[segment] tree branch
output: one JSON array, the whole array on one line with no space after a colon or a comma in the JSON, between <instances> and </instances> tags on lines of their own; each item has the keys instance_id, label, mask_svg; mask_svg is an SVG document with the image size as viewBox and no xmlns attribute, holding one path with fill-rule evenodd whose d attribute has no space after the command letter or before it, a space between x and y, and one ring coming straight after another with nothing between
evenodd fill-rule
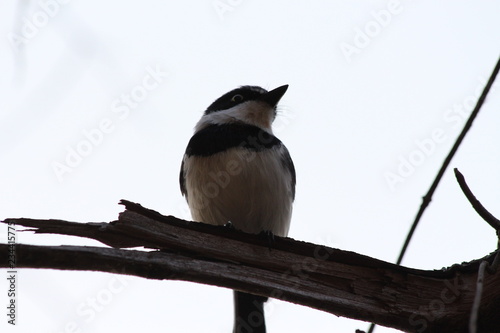
<instances>
[{"instance_id":1,"label":"tree branch","mask_svg":"<svg viewBox=\"0 0 500 333\"><path fill-rule=\"evenodd\" d=\"M464 194L476 212L492 227L497 231L497 235L500 231L500 221L489 212L474 195L466 182L464 177L457 168L454 168L455 175L458 183Z\"/></svg>"},{"instance_id":2,"label":"tree branch","mask_svg":"<svg viewBox=\"0 0 500 333\"><path fill-rule=\"evenodd\" d=\"M180 220L170 216L165 216L128 201L122 201L126 208L117 221L106 223L79 223L56 220L8 219L3 222L24 226L37 233L53 233L86 237L98 240L116 248L77 246L50 246L16 245L17 268L48 268L70 270L90 270L133 275L151 279L183 280L220 286L300 304L341 316L372 322L410 332L467 332L469 314L474 298L479 261L453 266L446 269L429 271L407 268L358 254L286 238L277 237L270 248L266 237L244 233L227 228ZM500 318L497 314L500 308L500 275L488 272L484 276L482 301L478 313L478 329L482 332L495 332L500 324ZM0 255L6 259L10 245L0 243ZM117 249L139 246L157 250L129 250ZM491 254L483 259L490 263L494 260ZM7 260L1 260L0 267L8 267Z\"/></svg>"}]
</instances>

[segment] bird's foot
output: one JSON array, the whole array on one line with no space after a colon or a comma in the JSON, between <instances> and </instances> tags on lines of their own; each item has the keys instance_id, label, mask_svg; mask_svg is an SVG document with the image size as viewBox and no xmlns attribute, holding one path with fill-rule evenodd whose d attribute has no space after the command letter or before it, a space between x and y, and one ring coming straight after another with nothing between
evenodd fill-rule
<instances>
[{"instance_id":1,"label":"bird's foot","mask_svg":"<svg viewBox=\"0 0 500 333\"><path fill-rule=\"evenodd\" d=\"M259 235L265 238L267 242L269 248L270 250L273 246L275 242L275 237L273 232L269 230L264 230L259 233Z\"/></svg>"}]
</instances>

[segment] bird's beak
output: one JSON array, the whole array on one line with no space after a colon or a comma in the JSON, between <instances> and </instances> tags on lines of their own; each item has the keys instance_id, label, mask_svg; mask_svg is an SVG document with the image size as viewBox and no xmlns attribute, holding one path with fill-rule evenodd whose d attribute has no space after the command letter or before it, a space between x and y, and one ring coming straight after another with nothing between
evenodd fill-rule
<instances>
[{"instance_id":1,"label":"bird's beak","mask_svg":"<svg viewBox=\"0 0 500 333\"><path fill-rule=\"evenodd\" d=\"M260 96L260 99L267 103L273 107L277 105L279 101L288 89L288 85L283 85L268 92Z\"/></svg>"}]
</instances>

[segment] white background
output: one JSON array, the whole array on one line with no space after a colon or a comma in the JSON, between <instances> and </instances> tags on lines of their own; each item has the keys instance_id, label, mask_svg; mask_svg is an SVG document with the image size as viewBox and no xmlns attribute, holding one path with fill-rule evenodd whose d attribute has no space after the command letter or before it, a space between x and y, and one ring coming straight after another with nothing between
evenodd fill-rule
<instances>
[{"instance_id":1,"label":"white background","mask_svg":"<svg viewBox=\"0 0 500 333\"><path fill-rule=\"evenodd\" d=\"M122 197L161 212L188 219L189 214L178 184L179 164L193 128L207 106L220 95L240 85L259 85L269 89L285 84L291 85L281 102L274 133L288 146L297 169L297 194L290 237L361 253L390 262L395 260L423 196L462 127L499 56L500 5L499 1L272 1L65 1L7 1L0 3L0 217L56 218L82 222L115 220L122 208L116 204ZM185 282L157 281L99 273L21 269L18 278L18 326L8 326L5 307L8 303L6 273L0 275L0 331L5 332L230 332L232 324L232 296L230 290ZM417 268L435 269L484 256L496 248L495 232L477 216L461 193L451 169L447 171L411 242L404 265ZM500 187L499 126L500 88L492 92L450 167L459 167L479 200L497 216ZM268 332L349 332L367 328L369 324L274 300L267 305ZM18 232L18 243L102 245L90 240ZM0 226L0 242L6 243L7 226ZM67 165L63 172L55 173L54 165ZM158 71L157 82L148 77L151 71ZM391 184L388 175L401 177ZM129 107L123 100L132 95ZM376 332L394 331L379 327Z\"/></svg>"}]
</instances>

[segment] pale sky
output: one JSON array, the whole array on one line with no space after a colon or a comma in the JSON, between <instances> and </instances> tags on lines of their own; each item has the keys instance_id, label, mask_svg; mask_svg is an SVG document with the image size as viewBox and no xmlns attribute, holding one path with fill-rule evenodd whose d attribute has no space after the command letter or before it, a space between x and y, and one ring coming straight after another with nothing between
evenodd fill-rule
<instances>
[{"instance_id":1,"label":"pale sky","mask_svg":"<svg viewBox=\"0 0 500 333\"><path fill-rule=\"evenodd\" d=\"M499 56L500 1L272 1L215 0L201 1L86 1L38 0L0 3L0 181L0 217L55 218L81 222L114 220L122 209L117 202L124 198L169 215L190 219L188 208L179 190L178 176L181 159L194 127L205 108L219 96L240 85L257 85L270 89L289 83L289 88L281 102L274 132L290 150L297 172L297 194L289 237L351 251L394 262L423 197L472 109ZM156 281L102 273L21 269L18 275L18 325L13 329L2 313L0 327L1 332L213 332L232 331L232 292L227 289L178 281ZM500 188L499 166L500 84L496 84L441 183L414 236L403 264L412 268L435 269L482 257L496 248L495 232L472 210L456 182L451 168L459 167L479 200L497 217ZM368 324L285 302L271 300L265 309L269 332L349 332L368 328ZM99 242L71 237L17 233L18 243L50 245L65 244L103 246ZM7 280L0 277L0 304L7 304ZM6 243L7 226L0 226L0 243ZM375 332L394 332L380 326Z\"/></svg>"}]
</instances>

